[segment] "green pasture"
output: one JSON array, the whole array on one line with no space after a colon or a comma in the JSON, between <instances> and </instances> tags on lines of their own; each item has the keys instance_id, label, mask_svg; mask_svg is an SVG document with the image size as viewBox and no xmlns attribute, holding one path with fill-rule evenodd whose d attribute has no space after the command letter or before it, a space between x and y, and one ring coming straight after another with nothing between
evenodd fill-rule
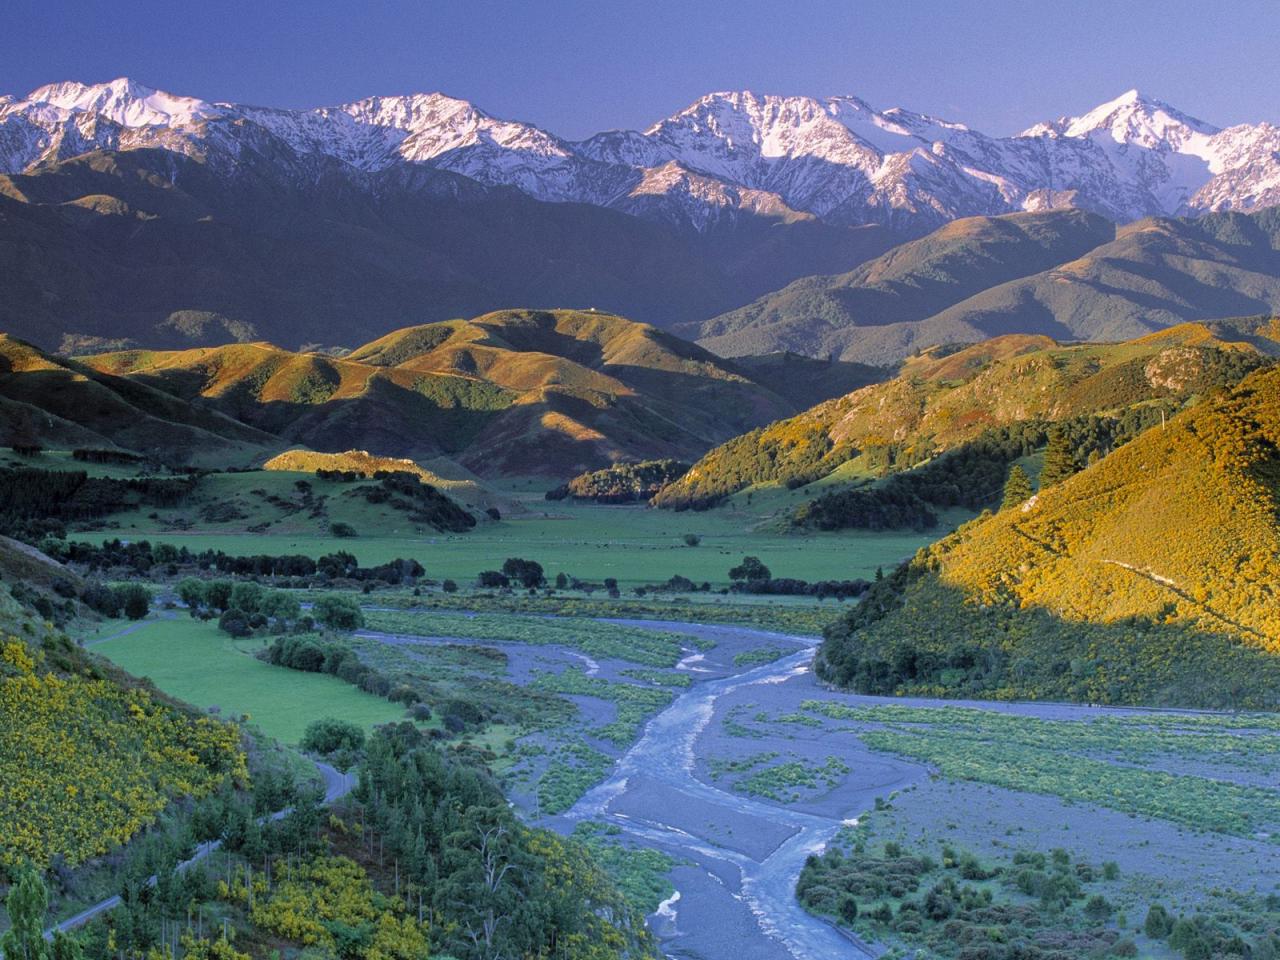
<instances>
[{"instance_id":1,"label":"green pasture","mask_svg":"<svg viewBox=\"0 0 1280 960\"><path fill-rule=\"evenodd\" d=\"M150 678L161 691L202 708L218 706L222 717L250 716L252 722L266 734L288 744L297 744L309 722L320 717L337 717L368 727L403 718L403 708L328 675L305 673L267 664L254 658L251 651L262 643L258 640L234 640L210 622L179 619L147 621L131 633L98 643L88 636L92 651L106 657L134 675Z\"/></svg>"},{"instance_id":2,"label":"green pasture","mask_svg":"<svg viewBox=\"0 0 1280 960\"><path fill-rule=\"evenodd\" d=\"M470 584L481 570L498 568L506 557L519 556L540 562L550 578L559 573L597 582L612 577L624 588L664 581L677 574L720 587L728 582L727 571L746 555L758 556L776 576L812 580L871 578L878 567L891 568L968 516L948 516L940 529L923 533L858 531L796 534L775 527L769 516L796 491L764 490L749 503L742 494L722 507L703 512L674 513L637 506L614 506L525 500L530 515L483 522L466 534L444 534L416 527L400 512L348 496L352 485L310 480L317 493L328 493L328 519L311 519L305 512L283 513L262 494L287 499L294 482L310 475L258 472L207 477L196 500L215 499L235 504L244 518L218 523L201 521L198 503L165 510L139 510L113 515L108 529L71 533L72 538L94 540L110 536L166 542L196 550L217 549L230 554L301 553L315 556L340 550L349 551L366 565L406 556L420 560L430 577ZM333 519L349 523L359 534L353 538L334 538L327 529ZM684 545L686 533L702 537L696 548ZM172 521L180 517L191 525L178 530ZM264 525L260 532L247 533L247 527Z\"/></svg>"}]
</instances>

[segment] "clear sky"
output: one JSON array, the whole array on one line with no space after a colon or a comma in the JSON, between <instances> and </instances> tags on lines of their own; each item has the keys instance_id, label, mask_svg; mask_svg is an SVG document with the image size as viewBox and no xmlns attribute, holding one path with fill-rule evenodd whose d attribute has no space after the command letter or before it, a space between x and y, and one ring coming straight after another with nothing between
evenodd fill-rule
<instances>
[{"instance_id":1,"label":"clear sky","mask_svg":"<svg viewBox=\"0 0 1280 960\"><path fill-rule=\"evenodd\" d=\"M936 0L574 0L221 0L5 0L4 30L0 35L0 93L22 94L46 82L71 78L94 82L124 75L174 93L284 107L317 106L373 95L438 90L471 100L495 115L530 121L571 139L612 127L643 127L713 90L749 88L761 93L857 94L878 107L902 106L959 120L993 134L1010 134L1038 120L1079 113L1134 87L1218 125L1280 118L1280 2L1273 0Z\"/></svg>"}]
</instances>

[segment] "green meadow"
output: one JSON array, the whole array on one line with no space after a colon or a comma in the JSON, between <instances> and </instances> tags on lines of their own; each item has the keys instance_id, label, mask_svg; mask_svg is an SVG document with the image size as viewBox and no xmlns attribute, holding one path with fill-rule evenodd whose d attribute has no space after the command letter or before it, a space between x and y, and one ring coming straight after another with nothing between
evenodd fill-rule
<instances>
[{"instance_id":1,"label":"green meadow","mask_svg":"<svg viewBox=\"0 0 1280 960\"><path fill-rule=\"evenodd\" d=\"M262 644L260 640L234 640L211 623L185 619L147 621L128 634L96 643L87 637L93 652L104 656L136 676L149 678L164 692L201 708L220 707L220 715L227 718L248 714L252 722L266 734L288 744L297 745L308 723L320 717L338 717L368 727L402 718L403 708L367 693L335 677L274 667L256 659L251 652Z\"/></svg>"},{"instance_id":2,"label":"green meadow","mask_svg":"<svg viewBox=\"0 0 1280 960\"><path fill-rule=\"evenodd\" d=\"M772 513L802 496L802 491L764 490L734 497L724 506L704 512L676 512L636 506L607 506L541 500L531 490L516 492L524 513L484 522L465 534L444 534L416 527L393 509L374 506L349 495L353 485L319 481L311 474L264 472L208 476L195 499L234 504L242 517L216 523L201 519L199 504L164 510L138 510L113 515L108 529L72 533L74 539L98 540L109 536L167 542L197 550L216 549L232 554L299 553L315 556L340 550L349 551L367 566L407 555L421 562L431 577L469 584L481 570L498 568L506 557L518 556L539 561L551 578L560 573L597 582L612 577L624 588L664 581L677 574L718 587L728 583L727 571L746 555L758 556L776 576L812 580L871 578L878 567L891 568L937 538L942 529L923 533L854 531L825 534L791 534L771 521ZM298 480L307 480L318 493L328 494L328 516L316 520L303 511L288 513L278 508ZM335 519L351 524L357 537L331 537L328 524ZM684 544L687 533L702 538L696 548ZM945 530L968 517L944 517ZM191 525L181 530L172 522L181 514Z\"/></svg>"}]
</instances>

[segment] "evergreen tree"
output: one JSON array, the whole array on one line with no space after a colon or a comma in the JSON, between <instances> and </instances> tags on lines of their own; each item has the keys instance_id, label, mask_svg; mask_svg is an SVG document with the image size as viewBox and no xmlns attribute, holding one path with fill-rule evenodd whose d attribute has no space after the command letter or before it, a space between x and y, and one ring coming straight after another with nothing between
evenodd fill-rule
<instances>
[{"instance_id":1,"label":"evergreen tree","mask_svg":"<svg viewBox=\"0 0 1280 960\"><path fill-rule=\"evenodd\" d=\"M6 901L6 909L12 926L0 939L0 951L7 960L46 960L49 956L49 945L43 938L43 924L48 905L47 891L41 878L31 867L26 867L19 874L9 891Z\"/></svg>"},{"instance_id":2,"label":"evergreen tree","mask_svg":"<svg viewBox=\"0 0 1280 960\"><path fill-rule=\"evenodd\" d=\"M1063 480L1077 472L1077 465L1066 433L1060 426L1055 426L1049 434L1040 481L1040 486L1042 490Z\"/></svg>"},{"instance_id":3,"label":"evergreen tree","mask_svg":"<svg viewBox=\"0 0 1280 960\"><path fill-rule=\"evenodd\" d=\"M1029 477L1020 465L1014 464L1010 470L1003 491L1003 496L1000 509L1003 510L1020 505L1029 499L1033 494L1033 489Z\"/></svg>"},{"instance_id":4,"label":"evergreen tree","mask_svg":"<svg viewBox=\"0 0 1280 960\"><path fill-rule=\"evenodd\" d=\"M54 933L51 948L51 960L84 960L84 950L80 940L59 930Z\"/></svg>"}]
</instances>

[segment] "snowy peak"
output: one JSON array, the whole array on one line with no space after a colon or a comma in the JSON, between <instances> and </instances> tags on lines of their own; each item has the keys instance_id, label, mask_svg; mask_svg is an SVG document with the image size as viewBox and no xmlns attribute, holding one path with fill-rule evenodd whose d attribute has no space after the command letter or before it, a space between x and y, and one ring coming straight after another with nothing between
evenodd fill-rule
<instances>
[{"instance_id":1,"label":"snowy peak","mask_svg":"<svg viewBox=\"0 0 1280 960\"><path fill-rule=\"evenodd\" d=\"M121 77L107 83L92 85L71 81L47 85L34 90L25 98L25 102L34 105L46 105L69 114L89 113L104 117L124 127L189 125L219 115L221 111L213 105L199 99L174 95L142 85L128 78Z\"/></svg>"},{"instance_id":2,"label":"snowy peak","mask_svg":"<svg viewBox=\"0 0 1280 960\"><path fill-rule=\"evenodd\" d=\"M1196 138L1206 138L1219 132L1218 128L1181 112L1160 100L1145 95L1136 89L1132 89L1078 117L1063 117L1050 123L1039 124L1023 132L1021 136L1060 136L1078 138L1107 135L1117 144L1134 144L1151 149L1167 146L1176 149Z\"/></svg>"},{"instance_id":3,"label":"snowy peak","mask_svg":"<svg viewBox=\"0 0 1280 960\"><path fill-rule=\"evenodd\" d=\"M643 131L615 130L570 143L533 124L495 117L468 101L437 92L372 97L327 108L288 110L211 102L167 93L121 77L105 84L59 83L42 87L23 98L0 96L0 172L17 173L95 150L163 149L197 157L225 176L234 176L250 154L289 177L315 176L319 170L347 169L355 176L414 166L449 171L489 186L514 188L543 201L588 203L698 229L747 216L778 219L819 218L835 224L880 223L919 233L958 217L1066 207L1085 208L1121 222L1153 215L1194 215L1206 210L1253 209L1280 201L1280 132L1266 123L1220 130L1134 89L1083 114L1035 125L1016 137L993 137L960 123L897 107L881 110L855 96L812 97L757 94L748 90L712 92Z\"/></svg>"}]
</instances>

